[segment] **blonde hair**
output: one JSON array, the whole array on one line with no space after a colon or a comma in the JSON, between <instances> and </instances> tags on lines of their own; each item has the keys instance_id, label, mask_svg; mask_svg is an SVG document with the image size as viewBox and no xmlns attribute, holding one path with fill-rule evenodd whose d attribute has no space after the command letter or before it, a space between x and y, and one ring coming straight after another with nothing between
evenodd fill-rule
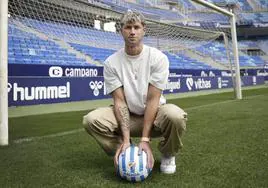
<instances>
[{"instance_id":1,"label":"blonde hair","mask_svg":"<svg viewBox=\"0 0 268 188\"><path fill-rule=\"evenodd\" d=\"M133 10L128 10L127 12L123 14L121 18L120 23L121 29L125 24L130 23L140 22L144 27L145 25L145 18L141 13L132 11Z\"/></svg>"}]
</instances>

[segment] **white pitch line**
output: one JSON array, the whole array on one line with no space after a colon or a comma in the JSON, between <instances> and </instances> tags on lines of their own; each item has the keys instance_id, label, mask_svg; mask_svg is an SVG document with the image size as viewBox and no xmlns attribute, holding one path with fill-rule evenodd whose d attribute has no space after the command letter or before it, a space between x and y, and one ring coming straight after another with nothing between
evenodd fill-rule
<instances>
[{"instance_id":1,"label":"white pitch line","mask_svg":"<svg viewBox=\"0 0 268 188\"><path fill-rule=\"evenodd\" d=\"M29 142L38 140L46 138L52 138L62 136L78 133L84 131L84 129L82 128L78 129L77 129L70 131L66 131L54 134L47 135L43 136L29 137L18 139L13 141L13 143L18 144L26 142ZM189 111L202 108L204 107L208 107L220 104L224 104L234 102L239 100L227 100L225 101L224 101L208 104L197 106L186 108L184 109L186 112ZM250 96L245 99L249 99L259 97L264 95L256 95L254 96Z\"/></svg>"},{"instance_id":2,"label":"white pitch line","mask_svg":"<svg viewBox=\"0 0 268 188\"><path fill-rule=\"evenodd\" d=\"M47 135L43 136L29 137L18 139L13 141L13 143L19 144L25 142L29 142L42 139L46 138L50 138L62 136L73 134L84 131L84 129L82 128L78 129L77 129L70 131L66 131L54 134Z\"/></svg>"},{"instance_id":3,"label":"white pitch line","mask_svg":"<svg viewBox=\"0 0 268 188\"><path fill-rule=\"evenodd\" d=\"M215 105L228 103L238 101L240 100L231 99L233 100L228 100L219 102L215 102L215 103L208 104L197 106L186 108L185 107L185 111L187 111L201 108L206 107L214 106ZM262 96L264 95L253 95L255 96L251 96L244 98L246 99L250 99Z\"/></svg>"}]
</instances>

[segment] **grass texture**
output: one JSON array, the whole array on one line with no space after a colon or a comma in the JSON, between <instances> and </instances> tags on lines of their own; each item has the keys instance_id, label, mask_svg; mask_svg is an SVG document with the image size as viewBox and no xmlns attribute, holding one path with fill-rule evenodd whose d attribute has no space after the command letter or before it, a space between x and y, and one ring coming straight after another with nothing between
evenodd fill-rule
<instances>
[{"instance_id":1,"label":"grass texture","mask_svg":"<svg viewBox=\"0 0 268 188\"><path fill-rule=\"evenodd\" d=\"M152 146L156 162L152 174L143 182L134 184L118 179L115 175L112 158L105 155L94 139L82 130L82 117L89 111L82 111L9 118L10 146L0 147L0 187L7 188L23 187L27 188L48 187L139 187L184 187L195 188L224 187L228 188L235 187L268 187L268 88L243 90L243 100L234 100L233 93L214 94L170 100L167 102L177 104L188 113L187 130L183 138L184 147L177 156L177 172L172 175L164 175L159 172L160 160L160 154L157 150L158 139L153 139Z\"/></svg>"}]
</instances>

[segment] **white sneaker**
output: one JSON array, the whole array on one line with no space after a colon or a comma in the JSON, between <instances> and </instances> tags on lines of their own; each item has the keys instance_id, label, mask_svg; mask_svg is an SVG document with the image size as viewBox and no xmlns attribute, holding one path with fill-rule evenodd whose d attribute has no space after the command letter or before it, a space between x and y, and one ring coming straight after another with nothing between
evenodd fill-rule
<instances>
[{"instance_id":1,"label":"white sneaker","mask_svg":"<svg viewBox=\"0 0 268 188\"><path fill-rule=\"evenodd\" d=\"M161 159L160 171L163 173L168 174L172 174L176 172L176 169L175 156L167 157L163 155Z\"/></svg>"}]
</instances>

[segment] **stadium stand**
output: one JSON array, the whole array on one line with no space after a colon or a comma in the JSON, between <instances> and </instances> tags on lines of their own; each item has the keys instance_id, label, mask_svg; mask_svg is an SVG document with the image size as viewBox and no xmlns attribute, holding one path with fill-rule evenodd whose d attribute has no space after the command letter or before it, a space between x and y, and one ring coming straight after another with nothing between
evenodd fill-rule
<instances>
[{"instance_id":1,"label":"stadium stand","mask_svg":"<svg viewBox=\"0 0 268 188\"><path fill-rule=\"evenodd\" d=\"M74 47L76 50L81 51L81 52L86 54L87 55L91 56L94 60L99 61L103 63L108 56L112 55L115 51L115 50L108 49L104 48L98 48L86 45L71 43L70 43L72 47Z\"/></svg>"},{"instance_id":2,"label":"stadium stand","mask_svg":"<svg viewBox=\"0 0 268 188\"><path fill-rule=\"evenodd\" d=\"M212 69L214 68L202 62L200 62L197 60L189 57L184 54L174 54L166 52L164 52L167 56L170 62L170 67L173 68L190 69Z\"/></svg>"},{"instance_id":3,"label":"stadium stand","mask_svg":"<svg viewBox=\"0 0 268 188\"><path fill-rule=\"evenodd\" d=\"M260 7L267 10L268 6L268 1L266 0L256 0L256 1L259 5Z\"/></svg>"},{"instance_id":4,"label":"stadium stand","mask_svg":"<svg viewBox=\"0 0 268 188\"><path fill-rule=\"evenodd\" d=\"M218 42L213 42L206 45L197 48L195 49L199 51L202 53L207 54L220 63L227 64L228 62L228 60L226 58L226 49L222 43ZM244 53L240 52L239 58L240 64L243 67L262 67L264 64L264 60L261 58L257 56L250 56ZM257 42L249 41L243 42L245 41L240 41L242 42L239 42L240 49L246 49L255 48L259 48L258 44Z\"/></svg>"},{"instance_id":5,"label":"stadium stand","mask_svg":"<svg viewBox=\"0 0 268 188\"><path fill-rule=\"evenodd\" d=\"M129 9L136 10L137 10L144 14L148 17L155 19L170 20L179 20L183 18L183 17L180 13L171 11L172 10L168 10L156 8L151 6L151 4L147 3L144 1L137 1L140 3L125 2L127 3L114 3L108 0L102 0L102 3L104 3L110 6L115 8L116 10L123 11L121 10L125 11Z\"/></svg>"},{"instance_id":6,"label":"stadium stand","mask_svg":"<svg viewBox=\"0 0 268 188\"><path fill-rule=\"evenodd\" d=\"M31 33L23 31L17 28L17 27L10 23L8 28L9 32L8 42L9 44L8 51L9 59L9 63L26 64L39 64L62 65L88 65L86 60L76 57L76 55L67 51L67 49L62 48L54 42L49 40L44 40Z\"/></svg>"},{"instance_id":7,"label":"stadium stand","mask_svg":"<svg viewBox=\"0 0 268 188\"><path fill-rule=\"evenodd\" d=\"M58 23L47 20L43 21L31 18L16 18L16 24L11 18L9 21L9 63L28 64L72 65L90 66L94 62L98 62L98 65L102 65L106 58L117 50L113 47L117 44L122 46L123 42L119 33L105 31L102 29L96 29L92 27L86 27L64 23ZM212 25L215 23L228 23L227 17L211 12L205 12L198 9L198 7L188 0L182 0L176 1L177 5L171 10L168 10L168 4L160 3L155 3L155 1L134 1L130 0L126 1L117 1L100 0L96 1L87 1L90 3L104 6L120 12L132 9L138 10L145 14L148 18L153 18L157 20L171 20L181 22L184 20L189 20L199 23L208 19ZM215 68L210 64L188 54L164 51L170 61L170 67L174 68L191 69L210 69ZM233 1L238 4L240 9L239 16L239 20L238 24L261 23L268 23L268 16L267 12L261 11L256 11L247 0ZM225 47L223 41L214 41L198 47L194 49L198 54L205 57L209 56L217 63L228 66ZM266 59L256 55L250 56L243 51L239 57L241 67L263 67L266 63ZM243 41L239 43L240 50L254 48L258 49L263 48L263 55L267 55L266 43L261 40ZM178 7L183 7L189 11L186 16L178 11ZM34 32L45 34L48 38L42 38ZM218 3L222 3L224 0L210 0L210 2ZM268 7L268 3L262 1L262 7ZM33 30L26 31L20 24ZM145 37L145 42L156 39ZM65 41L65 45L60 45L59 41Z\"/></svg>"},{"instance_id":8,"label":"stadium stand","mask_svg":"<svg viewBox=\"0 0 268 188\"><path fill-rule=\"evenodd\" d=\"M11 29L10 38L10 63L16 63L14 62L29 64L73 65L92 65L84 60L76 57L74 53L68 53L67 49L63 48L51 41L42 40L33 34L19 30L14 25L10 24ZM103 63L108 56L112 54L116 50L104 48L107 46L103 43L98 47L93 47L98 45L92 45L97 41L101 41L105 35L105 43L109 43L122 42L120 35L112 32L107 32L91 29L81 28L64 24L44 22L32 19L20 20L23 24L28 25L36 29L36 31L44 33L48 36L55 37L66 40L72 41L72 38L76 32L76 43L69 43L74 49L90 57L94 60ZM211 69L212 67L204 63L190 57L180 54L181 55L165 52L169 58L171 68L194 69ZM17 39L13 35L19 35L21 39ZM83 42L89 45L81 44ZM13 44L17 44L18 45L14 47ZM146 40L150 40L148 37Z\"/></svg>"},{"instance_id":9,"label":"stadium stand","mask_svg":"<svg viewBox=\"0 0 268 188\"><path fill-rule=\"evenodd\" d=\"M226 16L225 18L225 16L213 13L205 13L195 12L197 13L192 13L188 15L188 18L195 21L203 21L210 20L211 22L224 23L228 23L228 20Z\"/></svg>"},{"instance_id":10,"label":"stadium stand","mask_svg":"<svg viewBox=\"0 0 268 188\"><path fill-rule=\"evenodd\" d=\"M211 2L218 4L234 4L238 15L238 24L245 25L256 23L267 23L267 16L268 18L267 9L263 12L254 9L253 4L261 4L252 0L250 0L255 2L251 2L245 0L233 0L229 1L225 0L208 0ZM176 1L178 5L185 7L189 10L193 10L187 13L187 19L193 21L201 23L208 20L213 23L221 23L223 24L228 23L228 18L221 15L210 12L198 11L198 7L191 2L187 0L179 0L181 1ZM226 64L227 60L225 47L223 42L213 42L196 49L205 56L209 55L216 61L223 64ZM250 56L245 53L241 52L239 56L240 64L243 67L261 67L265 64L265 60L258 56ZM174 63L179 59L178 57L183 55L173 55L166 52L171 62L171 66L178 66ZM148 7L153 10L153 5L149 3L145 3L149 1L142 1L141 3L148 11ZM247 48L251 48L253 45L257 48L259 48L259 41L252 41L251 46L247 46ZM268 8L266 0L265 2L262 2L262 8ZM191 61L186 58L181 58L187 61L183 63L188 63L188 67ZM187 66L181 66L177 65L180 67L185 67ZM158 14L162 17L164 15ZM205 23L208 25L210 23Z\"/></svg>"},{"instance_id":11,"label":"stadium stand","mask_svg":"<svg viewBox=\"0 0 268 188\"><path fill-rule=\"evenodd\" d=\"M239 5L243 11L252 11L253 10L251 6L249 4L247 0L237 0Z\"/></svg>"}]
</instances>

